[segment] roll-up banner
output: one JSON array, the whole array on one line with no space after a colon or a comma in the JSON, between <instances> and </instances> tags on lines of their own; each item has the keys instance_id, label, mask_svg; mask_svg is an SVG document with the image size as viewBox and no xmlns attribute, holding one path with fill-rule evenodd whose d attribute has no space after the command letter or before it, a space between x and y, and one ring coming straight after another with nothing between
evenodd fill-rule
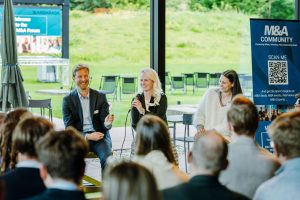
<instances>
[{"instance_id":1,"label":"roll-up banner","mask_svg":"<svg viewBox=\"0 0 300 200\"><path fill-rule=\"evenodd\" d=\"M267 133L267 129L271 122L273 120L282 113L292 109L295 101L295 94L299 92L300 88L300 21L296 20L276 20L250 19L251 40L252 60L253 86L253 99L258 108L260 119L259 128L256 135L257 142L265 148L271 151L270 140Z\"/></svg>"}]
</instances>

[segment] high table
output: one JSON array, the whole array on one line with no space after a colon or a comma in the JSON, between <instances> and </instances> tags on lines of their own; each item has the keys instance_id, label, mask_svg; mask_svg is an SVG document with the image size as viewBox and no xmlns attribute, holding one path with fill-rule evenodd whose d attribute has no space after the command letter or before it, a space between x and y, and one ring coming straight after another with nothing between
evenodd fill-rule
<instances>
[{"instance_id":1,"label":"high table","mask_svg":"<svg viewBox=\"0 0 300 200\"><path fill-rule=\"evenodd\" d=\"M169 126L169 128L173 128L173 141L175 147L176 144L176 139L175 141L176 135L176 124L178 123L182 123L183 121L183 116L182 114L180 115L171 115L167 116L167 121L170 123L172 123L172 126Z\"/></svg>"}]
</instances>

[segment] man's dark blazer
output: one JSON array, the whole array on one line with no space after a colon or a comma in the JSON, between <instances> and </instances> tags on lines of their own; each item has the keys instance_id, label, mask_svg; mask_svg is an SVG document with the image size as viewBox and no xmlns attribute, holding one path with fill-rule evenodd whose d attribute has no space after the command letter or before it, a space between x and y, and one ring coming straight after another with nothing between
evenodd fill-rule
<instances>
[{"instance_id":1,"label":"man's dark blazer","mask_svg":"<svg viewBox=\"0 0 300 200\"><path fill-rule=\"evenodd\" d=\"M81 191L71 191L58 189L50 188L46 190L46 191L39 195L28 199L33 200L84 200L86 199L83 192Z\"/></svg>"},{"instance_id":2,"label":"man's dark blazer","mask_svg":"<svg viewBox=\"0 0 300 200\"><path fill-rule=\"evenodd\" d=\"M248 200L248 198L237 193L231 191L224 186L220 184L217 176L211 176L199 175L194 177L188 182L162 191L163 200L197 200L195 199L204 200Z\"/></svg>"},{"instance_id":3,"label":"man's dark blazer","mask_svg":"<svg viewBox=\"0 0 300 200\"><path fill-rule=\"evenodd\" d=\"M17 167L16 169L0 177L0 181L3 181L3 185L4 189L3 193L6 200L13 200L22 199L34 196L39 194L46 190L46 188L40 176L40 172L38 168L33 168Z\"/></svg>"},{"instance_id":4,"label":"man's dark blazer","mask_svg":"<svg viewBox=\"0 0 300 200\"><path fill-rule=\"evenodd\" d=\"M65 126L65 127L72 126L76 129L81 132L83 132L83 113L82 108L78 94L77 89L74 89L70 94L64 97L62 107L63 115L63 119ZM106 133L108 129L104 126L104 122L106 117L109 113L109 105L106 98L105 94L103 94L95 90L91 89L89 89L90 111L92 121L95 131L99 132Z\"/></svg>"},{"instance_id":5,"label":"man's dark blazer","mask_svg":"<svg viewBox=\"0 0 300 200\"><path fill-rule=\"evenodd\" d=\"M149 111L146 111L145 114L150 114L155 115L159 117L167 123L167 119L166 114L168 105L167 100L167 98L165 94L162 94L159 103L159 105L155 106L149 106ZM138 108L132 107L131 114L132 127L135 129L136 129L137 124L139 121L143 116L142 113L141 115L137 109ZM141 103L143 108L146 110L145 99L143 92L142 94L138 94L136 97ZM154 103L154 97L151 97L150 103Z\"/></svg>"}]
</instances>

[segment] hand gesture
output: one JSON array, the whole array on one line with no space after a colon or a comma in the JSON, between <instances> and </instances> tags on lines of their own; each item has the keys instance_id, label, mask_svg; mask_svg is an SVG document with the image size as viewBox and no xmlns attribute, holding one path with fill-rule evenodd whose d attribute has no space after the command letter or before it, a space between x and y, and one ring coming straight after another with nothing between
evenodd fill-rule
<instances>
[{"instance_id":1,"label":"hand gesture","mask_svg":"<svg viewBox=\"0 0 300 200\"><path fill-rule=\"evenodd\" d=\"M200 128L200 130L195 134L194 139L197 140L198 139L205 134L205 129L204 128Z\"/></svg>"},{"instance_id":2,"label":"hand gesture","mask_svg":"<svg viewBox=\"0 0 300 200\"><path fill-rule=\"evenodd\" d=\"M142 107L142 103L136 98L132 101L132 107L134 107L138 110L140 114L144 114L145 113L145 109Z\"/></svg>"},{"instance_id":3,"label":"hand gesture","mask_svg":"<svg viewBox=\"0 0 300 200\"><path fill-rule=\"evenodd\" d=\"M87 140L98 141L102 139L103 139L104 135L103 133L99 132L92 132L94 133L87 134L86 137Z\"/></svg>"},{"instance_id":4,"label":"hand gesture","mask_svg":"<svg viewBox=\"0 0 300 200\"><path fill-rule=\"evenodd\" d=\"M107 125L111 125L113 123L114 119L114 114L110 114L106 116L108 117L105 118L105 124Z\"/></svg>"}]
</instances>

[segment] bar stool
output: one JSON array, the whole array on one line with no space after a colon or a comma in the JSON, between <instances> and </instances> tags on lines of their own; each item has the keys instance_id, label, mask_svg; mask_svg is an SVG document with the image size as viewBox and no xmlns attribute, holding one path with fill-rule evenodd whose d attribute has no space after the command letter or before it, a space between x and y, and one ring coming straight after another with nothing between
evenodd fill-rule
<instances>
[{"instance_id":1,"label":"bar stool","mask_svg":"<svg viewBox=\"0 0 300 200\"><path fill-rule=\"evenodd\" d=\"M184 135L184 137L176 137L175 140L180 141L184 143L184 151L185 165L185 169L187 173L187 161L186 154L190 147L190 143L193 143L195 141L193 136L189 136L189 126L192 125L193 118L193 114L183 114L183 118L182 122L185 126ZM187 144L187 148L186 146Z\"/></svg>"}]
</instances>

